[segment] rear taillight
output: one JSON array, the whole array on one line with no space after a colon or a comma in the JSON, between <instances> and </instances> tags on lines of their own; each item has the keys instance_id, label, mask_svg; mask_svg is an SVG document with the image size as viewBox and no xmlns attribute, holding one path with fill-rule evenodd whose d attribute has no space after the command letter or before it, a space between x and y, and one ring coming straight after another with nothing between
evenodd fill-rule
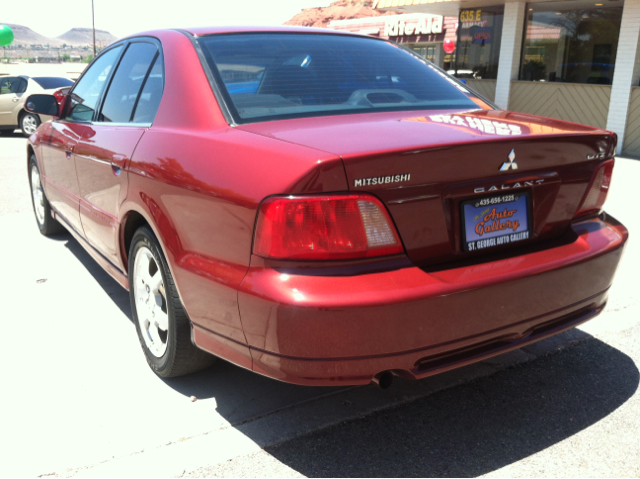
<instances>
[{"instance_id":1,"label":"rear taillight","mask_svg":"<svg viewBox=\"0 0 640 479\"><path fill-rule=\"evenodd\" d=\"M326 195L324 196L304 196L272 197L263 202L259 211L253 250L256 255L266 258L281 259L315 260L352 259L403 253L403 248L395 228L385 208L377 198L367 195Z\"/></svg>"},{"instance_id":2,"label":"rear taillight","mask_svg":"<svg viewBox=\"0 0 640 479\"><path fill-rule=\"evenodd\" d=\"M66 95L68 91L69 90L58 90L54 92L53 95L56 99L58 103L59 106Z\"/></svg>"},{"instance_id":3,"label":"rear taillight","mask_svg":"<svg viewBox=\"0 0 640 479\"><path fill-rule=\"evenodd\" d=\"M602 210L610 187L614 163L614 159L610 159L600 164L597 168L594 174L584 197L577 211L573 218L595 214L599 214Z\"/></svg>"}]
</instances>

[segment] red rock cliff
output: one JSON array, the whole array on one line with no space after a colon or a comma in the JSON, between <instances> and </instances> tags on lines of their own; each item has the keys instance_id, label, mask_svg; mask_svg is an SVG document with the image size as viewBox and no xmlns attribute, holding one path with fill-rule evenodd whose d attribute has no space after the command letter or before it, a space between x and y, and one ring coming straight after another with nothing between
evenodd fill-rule
<instances>
[{"instance_id":1,"label":"red rock cliff","mask_svg":"<svg viewBox=\"0 0 640 479\"><path fill-rule=\"evenodd\" d=\"M372 9L373 1L353 0L338 0L325 7L318 7L305 9L288 21L283 24L287 25L291 25L326 28L331 21L336 20L353 19L397 14L399 12L382 12Z\"/></svg>"}]
</instances>

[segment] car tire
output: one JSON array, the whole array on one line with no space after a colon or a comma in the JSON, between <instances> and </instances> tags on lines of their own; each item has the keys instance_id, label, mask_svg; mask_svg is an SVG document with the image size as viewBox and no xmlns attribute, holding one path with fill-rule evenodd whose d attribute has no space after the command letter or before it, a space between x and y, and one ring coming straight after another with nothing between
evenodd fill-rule
<instances>
[{"instance_id":1,"label":"car tire","mask_svg":"<svg viewBox=\"0 0 640 479\"><path fill-rule=\"evenodd\" d=\"M30 159L29 174L32 204L37 224L41 234L45 236L49 236L60 233L64 231L64 227L53 217L51 207L47 199L43 189L40 174L35 155L31 155Z\"/></svg>"},{"instance_id":2,"label":"car tire","mask_svg":"<svg viewBox=\"0 0 640 479\"><path fill-rule=\"evenodd\" d=\"M176 377L192 373L207 367L215 361L215 357L197 348L191 341L191 323L186 313L160 245L153 231L146 225L136 231L131 241L128 270L130 283L129 288L132 314L138 337L148 363L157 375L164 378Z\"/></svg>"},{"instance_id":3,"label":"car tire","mask_svg":"<svg viewBox=\"0 0 640 479\"><path fill-rule=\"evenodd\" d=\"M34 114L25 112L20 118L20 128L22 132L25 137L30 137L37 129L41 122L39 116Z\"/></svg>"}]
</instances>

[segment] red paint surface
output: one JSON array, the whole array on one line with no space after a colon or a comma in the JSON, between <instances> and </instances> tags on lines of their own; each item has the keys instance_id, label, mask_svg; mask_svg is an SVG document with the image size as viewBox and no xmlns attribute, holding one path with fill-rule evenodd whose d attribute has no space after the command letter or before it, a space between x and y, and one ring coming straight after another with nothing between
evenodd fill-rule
<instances>
[{"instance_id":1,"label":"red paint surface","mask_svg":"<svg viewBox=\"0 0 640 479\"><path fill-rule=\"evenodd\" d=\"M408 378L417 378L511 349L574 325L593 316L602 308L627 236L625 228L606 216L573 219L599 160L586 160L589 154L613 155L616 137L609 132L575 124L503 111L418 111L348 115L265 122L237 127L228 126L189 38L179 31L148 32L161 41L166 69L164 94L153 126L146 129L55 121L42 126L31 140L45 178L45 193L78 239L103 266L126 287L128 222L143 217L160 241L193 327L196 345L247 368L284 380L304 384L362 384L387 368ZM338 262L268 261L251 255L258 206L268 196L347 192L371 193L382 201L399 233L405 252L396 256ZM540 180L535 186L526 186L532 201L532 239L486 252L464 253L461 248L460 202L481 195L476 189L505 188ZM400 175L410 173L409 181L355 187L357 179ZM215 29L194 29L191 33L206 34L248 31L243 27L222 27ZM517 170L498 171L512 149L516 152ZM310 31L285 27L260 31ZM76 154L104 160L90 164ZM113 165L123 170L115 176Z\"/></svg>"},{"instance_id":2,"label":"red paint surface","mask_svg":"<svg viewBox=\"0 0 640 479\"><path fill-rule=\"evenodd\" d=\"M88 241L115 265L126 271L125 263L119 249L119 238L120 224L119 220L120 206L127 194L128 174L121 174L146 128L127 126L102 125L86 126L74 151L75 163L80 190L80 214L85 235Z\"/></svg>"}]
</instances>

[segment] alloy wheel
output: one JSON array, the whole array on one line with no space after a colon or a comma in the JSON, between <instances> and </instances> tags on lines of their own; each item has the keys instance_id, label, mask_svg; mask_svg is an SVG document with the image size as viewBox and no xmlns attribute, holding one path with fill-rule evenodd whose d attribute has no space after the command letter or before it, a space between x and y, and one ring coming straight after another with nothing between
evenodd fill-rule
<instances>
[{"instance_id":1,"label":"alloy wheel","mask_svg":"<svg viewBox=\"0 0 640 479\"><path fill-rule=\"evenodd\" d=\"M23 116L22 123L22 128L25 134L32 135L37 130L38 126L36 118L32 115L28 115Z\"/></svg>"},{"instance_id":2,"label":"alloy wheel","mask_svg":"<svg viewBox=\"0 0 640 479\"><path fill-rule=\"evenodd\" d=\"M31 170L31 184L32 196L36 218L40 227L44 226L45 218L45 214L44 193L42 188L41 179L39 173L38 168L34 165Z\"/></svg>"},{"instance_id":3,"label":"alloy wheel","mask_svg":"<svg viewBox=\"0 0 640 479\"><path fill-rule=\"evenodd\" d=\"M147 348L154 356L159 358L163 356L167 349L169 317L168 316L166 294L162 274L158 262L148 247L143 246L138 249L134 262L133 285L136 311L141 333Z\"/></svg>"}]
</instances>

